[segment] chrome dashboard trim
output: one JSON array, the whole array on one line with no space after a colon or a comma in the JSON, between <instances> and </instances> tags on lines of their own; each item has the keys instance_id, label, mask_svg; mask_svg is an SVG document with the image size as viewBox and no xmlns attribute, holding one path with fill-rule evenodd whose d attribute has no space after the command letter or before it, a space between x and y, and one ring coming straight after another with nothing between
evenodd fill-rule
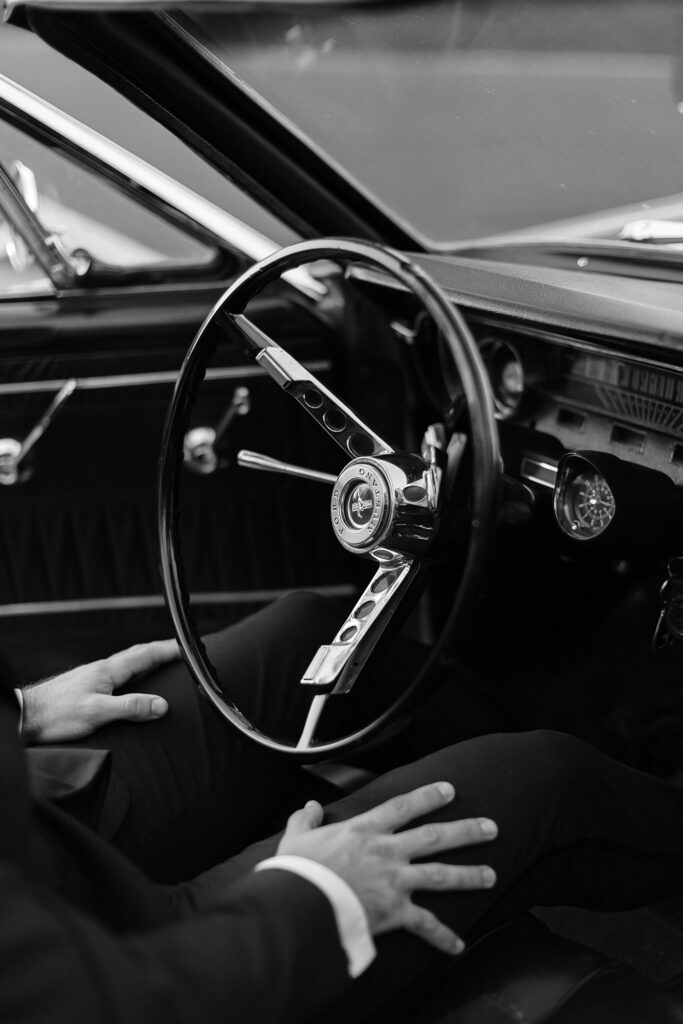
<instances>
[{"instance_id":1,"label":"chrome dashboard trim","mask_svg":"<svg viewBox=\"0 0 683 1024\"><path fill-rule=\"evenodd\" d=\"M638 429L678 437L683 436L683 411L677 403L672 404L654 393L630 394L591 378L585 378L591 383L601 404L587 403L557 390L552 384L538 389L541 394L556 405L593 413L610 421L614 424L625 423L637 425ZM526 326L503 326L487 317L471 318L480 330L490 331L502 341L523 338L569 352L607 360L624 368L637 367L650 373L666 375L679 381L679 388L683 388L683 363L677 364L629 350L625 351L585 339L578 339L539 328L530 328ZM673 419L668 415L675 409ZM636 407L629 406L628 402L634 402Z\"/></svg>"},{"instance_id":2,"label":"chrome dashboard trim","mask_svg":"<svg viewBox=\"0 0 683 1024\"><path fill-rule=\"evenodd\" d=\"M476 327L484 327L504 333L508 332L524 337L530 337L555 344L562 347L573 349L613 359L619 359L657 369L683 375L683 352L680 364L665 362L659 359L629 351L625 352L590 340L572 338L546 329L531 326L503 323L499 320L475 315L468 315L467 319L474 323Z\"/></svg>"},{"instance_id":3,"label":"chrome dashboard trim","mask_svg":"<svg viewBox=\"0 0 683 1024\"><path fill-rule=\"evenodd\" d=\"M547 462L529 455L524 454L521 459L519 476L538 485L554 489L558 466L553 462ZM543 472L552 477L552 482L542 476Z\"/></svg>"},{"instance_id":4,"label":"chrome dashboard trim","mask_svg":"<svg viewBox=\"0 0 683 1024\"><path fill-rule=\"evenodd\" d=\"M137 374L128 374L75 378L78 391L112 389L165 384L175 384L179 371L172 371L145 372ZM70 378L61 378L42 381L16 382L0 382L0 395L35 394L49 392L58 392ZM205 378L206 381L230 380L261 377L265 378L265 373L259 366L248 366L208 368ZM331 361L319 360L302 364L313 373L322 373L330 371L332 367Z\"/></svg>"},{"instance_id":5,"label":"chrome dashboard trim","mask_svg":"<svg viewBox=\"0 0 683 1024\"><path fill-rule=\"evenodd\" d=\"M0 617L25 617L33 615L45 615L94 612L101 611L122 611L161 608L165 606L163 595L137 595L135 596L11 603L0 605ZM227 591L203 592L192 595L192 602L198 605L226 605L267 603L290 593L303 591L312 592L331 597L348 597L356 595L358 588L352 583L320 586L257 589L248 591Z\"/></svg>"}]
</instances>

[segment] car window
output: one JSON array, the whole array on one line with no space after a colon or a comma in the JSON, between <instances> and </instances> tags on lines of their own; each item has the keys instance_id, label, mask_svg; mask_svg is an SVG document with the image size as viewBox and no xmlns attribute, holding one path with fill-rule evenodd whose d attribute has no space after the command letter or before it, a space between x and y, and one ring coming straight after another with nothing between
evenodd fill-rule
<instances>
[{"instance_id":1,"label":"car window","mask_svg":"<svg viewBox=\"0 0 683 1024\"><path fill-rule=\"evenodd\" d=\"M34 34L0 23L0 68L5 76L130 152L159 169L278 245L287 245L300 237L279 218L273 215L222 172L213 167L170 131L95 76L50 48Z\"/></svg>"},{"instance_id":2,"label":"car window","mask_svg":"<svg viewBox=\"0 0 683 1024\"><path fill-rule=\"evenodd\" d=\"M646 218L652 201L683 192L683 126L678 88L682 60L683 5L671 0L414 0L408 3L372 3L325 7L293 3L276 9L191 4L175 19L220 61L429 244L452 244L628 205L640 206Z\"/></svg>"},{"instance_id":3,"label":"car window","mask_svg":"<svg viewBox=\"0 0 683 1024\"><path fill-rule=\"evenodd\" d=\"M171 268L199 266L211 263L215 256L215 250L182 231L129 197L99 176L5 122L0 122L0 152L2 161L46 231L57 235L68 251L85 250L94 261L116 268ZM4 257L15 272L20 270L21 259L13 258L13 232L6 233L7 241L0 251L0 260ZM24 254L25 271L33 261L30 255Z\"/></svg>"}]
</instances>

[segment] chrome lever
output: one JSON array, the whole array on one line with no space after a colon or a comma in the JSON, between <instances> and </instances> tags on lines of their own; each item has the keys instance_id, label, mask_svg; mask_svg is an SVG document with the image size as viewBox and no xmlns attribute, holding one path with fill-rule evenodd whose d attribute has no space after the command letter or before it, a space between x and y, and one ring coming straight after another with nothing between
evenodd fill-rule
<instances>
[{"instance_id":1,"label":"chrome lever","mask_svg":"<svg viewBox=\"0 0 683 1024\"><path fill-rule=\"evenodd\" d=\"M76 378L71 378L64 383L34 427L29 432L22 443L14 438L0 439L0 485L11 485L22 482L28 478L28 472L20 473L21 465L35 445L42 437L54 419L55 415L77 388L78 384Z\"/></svg>"},{"instance_id":2,"label":"chrome lever","mask_svg":"<svg viewBox=\"0 0 683 1024\"><path fill-rule=\"evenodd\" d=\"M256 470L277 472L332 485L338 480L335 475L287 463L262 454L248 450L240 450L237 454L237 462L239 466Z\"/></svg>"},{"instance_id":3,"label":"chrome lever","mask_svg":"<svg viewBox=\"0 0 683 1024\"><path fill-rule=\"evenodd\" d=\"M186 433L183 446L184 462L188 469L202 475L208 475L216 471L219 466L219 460L217 452L218 445L228 430L235 417L247 415L251 409L251 396L248 387L240 386L235 389L228 407L215 428L204 426L193 428Z\"/></svg>"},{"instance_id":4,"label":"chrome lever","mask_svg":"<svg viewBox=\"0 0 683 1024\"><path fill-rule=\"evenodd\" d=\"M214 446L217 446L227 431L235 417L247 415L251 409L251 396L248 388L244 386L235 388L232 399L226 411L221 419L215 429Z\"/></svg>"}]
</instances>

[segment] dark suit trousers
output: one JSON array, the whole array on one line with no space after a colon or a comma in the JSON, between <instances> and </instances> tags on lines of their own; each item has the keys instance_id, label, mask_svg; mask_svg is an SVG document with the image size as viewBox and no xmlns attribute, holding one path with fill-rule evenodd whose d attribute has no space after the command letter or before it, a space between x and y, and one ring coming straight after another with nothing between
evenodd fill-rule
<instances>
[{"instance_id":1,"label":"dark suit trousers","mask_svg":"<svg viewBox=\"0 0 683 1024\"><path fill-rule=\"evenodd\" d=\"M285 762L244 740L221 717L192 683L182 662L178 660L119 692L155 692L167 698L171 710L158 722L138 724L114 723L75 745L112 751L112 776L102 819L102 834L159 882L184 881L282 826L288 814L313 796L325 798L333 789L319 786L296 764ZM311 691L298 683L319 645L331 641L345 615L336 603L314 594L296 593L273 604L224 631L205 638L206 649L226 691L258 727L280 738L297 739L304 723ZM383 671L376 673L367 687L358 686L351 698L335 697L330 717L358 723L382 703L382 693L399 687L421 661L422 649L403 642L388 658ZM415 758L418 749L411 744L394 763ZM121 817L121 806L128 806L125 818L113 835L109 824Z\"/></svg>"},{"instance_id":2,"label":"dark suit trousers","mask_svg":"<svg viewBox=\"0 0 683 1024\"><path fill-rule=\"evenodd\" d=\"M572 905L615 910L645 904L683 891L683 792L659 780L628 769L572 737L550 732L486 735L449 747L388 773L360 791L326 807L326 822L342 819L431 780L448 779L456 788L456 800L436 818L487 815L499 824L499 836L492 844L465 848L439 858L457 863L490 863L499 877L493 890L417 896L467 940L533 905ZM227 887L276 849L278 838L259 839L289 808L293 789L303 790L300 769L272 759L237 739L197 697L179 664L149 679L149 688L167 696L173 710L159 723L103 729L97 743L111 748L117 783L131 790L131 811L113 841L156 877L187 877L224 857L223 862L171 891L185 913L204 912L217 902ZM226 684L258 722L279 732L300 724L306 705L296 682L316 645L332 637L339 618L336 608L308 595L282 602L209 641L209 650ZM379 939L379 959L351 988L352 1020L420 973L445 959L420 940L399 932Z\"/></svg>"}]
</instances>

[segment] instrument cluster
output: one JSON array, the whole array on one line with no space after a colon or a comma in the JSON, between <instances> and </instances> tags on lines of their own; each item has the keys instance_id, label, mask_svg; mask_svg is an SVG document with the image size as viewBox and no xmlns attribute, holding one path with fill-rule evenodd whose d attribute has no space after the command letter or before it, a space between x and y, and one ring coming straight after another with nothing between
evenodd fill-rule
<instances>
[{"instance_id":1,"label":"instrument cluster","mask_svg":"<svg viewBox=\"0 0 683 1024\"><path fill-rule=\"evenodd\" d=\"M552 492L552 512L563 535L573 541L603 547L653 545L681 530L683 521L683 372L676 366L648 360L640 355L625 355L582 340L538 332L493 331L485 327L477 332L480 349L490 378L507 474L519 477L541 494Z\"/></svg>"}]
</instances>

